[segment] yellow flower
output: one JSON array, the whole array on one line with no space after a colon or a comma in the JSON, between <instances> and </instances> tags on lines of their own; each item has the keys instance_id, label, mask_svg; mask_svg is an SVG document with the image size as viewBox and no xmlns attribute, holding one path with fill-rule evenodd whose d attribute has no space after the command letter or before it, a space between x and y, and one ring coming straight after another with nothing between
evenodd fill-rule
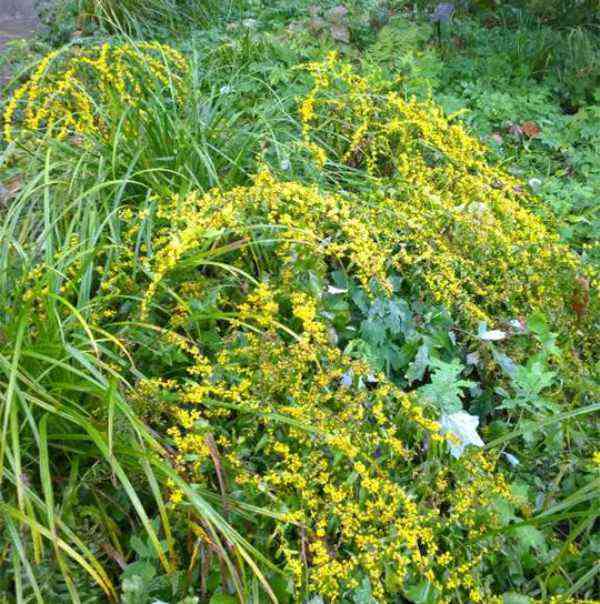
<instances>
[{"instance_id":1,"label":"yellow flower","mask_svg":"<svg viewBox=\"0 0 600 604\"><path fill-rule=\"evenodd\" d=\"M138 108L145 93L143 88L159 83L164 87L173 83L179 98L187 68L187 63L183 56L172 48L153 42L139 42L132 44L110 45L106 43L98 47L73 50L60 50L51 52L42 59L28 81L16 90L7 104L4 114L4 137L8 143L33 137L37 142L47 134L58 139L65 139L69 136L91 135L105 137L109 130L110 113L117 99L120 110ZM134 121L130 120L124 123L125 132L131 136L136 135L131 129ZM18 118L18 108L22 108L22 119ZM112 117L119 118L120 114Z\"/></svg>"}]
</instances>

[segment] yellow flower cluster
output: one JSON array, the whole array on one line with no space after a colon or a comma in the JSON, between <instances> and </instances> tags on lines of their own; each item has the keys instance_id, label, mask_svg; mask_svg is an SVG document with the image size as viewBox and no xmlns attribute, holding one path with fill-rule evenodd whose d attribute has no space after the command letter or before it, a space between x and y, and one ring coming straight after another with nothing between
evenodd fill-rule
<instances>
[{"instance_id":1,"label":"yellow flower cluster","mask_svg":"<svg viewBox=\"0 0 600 604\"><path fill-rule=\"evenodd\" d=\"M575 316L571 306L576 295L578 271L582 271L578 259L532 211L537 202L527 194L519 181L487 161L485 146L469 134L460 123L453 123L434 102L407 100L395 91L393 84L362 76L332 54L326 62L310 64L315 86L299 108L305 144L315 155L316 164L322 165L324 152L332 154L349 168L365 170L371 180L359 203L369 208L357 218L369 221L378 232L379 254L388 254L389 263L424 286L436 301L478 319L526 314L537 308L558 315ZM330 176L333 180L339 168L337 160Z\"/></svg>"},{"instance_id":2,"label":"yellow flower cluster","mask_svg":"<svg viewBox=\"0 0 600 604\"><path fill-rule=\"evenodd\" d=\"M331 267L342 266L366 286L373 276L386 285L392 251L386 252L384 225L366 219L372 208L364 208L358 198L324 194L315 187L279 182L266 172L260 172L252 186L160 201L154 219L163 226L153 234L153 256L143 260L151 278L141 306L145 316L164 316L168 325L162 340L176 346L187 358L184 375L178 380L156 380L143 391L163 390L171 404L160 409L171 418L168 432L177 452L176 465L185 477L199 484L214 483L214 463L206 438L216 433L219 456L247 503L278 509L285 521L266 529L276 535L277 551L300 594L307 590L335 603L367 577L378 601L389 601L409 583L427 578L443 603L460 593L474 601L484 601L491 596L480 577L485 572L486 554L495 543L485 532L500 526L494 502L512 499L505 480L487 457L479 453L454 465L435 461L444 441L434 417L412 397L378 375L374 386L365 382L371 371L365 362L351 360L328 340L327 321L322 312L320 296L308 287L311 274L324 276ZM187 328L193 302L219 283L222 345L209 356L176 331ZM262 275L252 269L259 257L270 268ZM128 234L134 242L139 234L133 226ZM181 503L176 491L170 502Z\"/></svg>"},{"instance_id":3,"label":"yellow flower cluster","mask_svg":"<svg viewBox=\"0 0 600 604\"><path fill-rule=\"evenodd\" d=\"M46 135L63 140L69 136L105 135L108 127L108 117L114 111L139 109L141 101L148 96L149 86L160 87L172 87L177 95L187 68L186 58L172 48L155 42L141 42L137 43L113 45L106 43L99 47L84 48L74 47L68 50L59 50L49 53L38 65L28 80L15 91L7 105L4 115L4 138L8 143L32 135L39 137Z\"/></svg>"},{"instance_id":4,"label":"yellow flower cluster","mask_svg":"<svg viewBox=\"0 0 600 604\"><path fill-rule=\"evenodd\" d=\"M281 262L282 274L291 278L299 268L311 263L313 270L323 271L332 266L343 266L366 287L375 279L384 289L389 289L389 275L393 272L403 275L415 286L429 293L431 299L473 320L526 315L537 309L574 320L570 296L577 277L578 259L534 215L507 196L491 193L486 203L456 205L453 195L416 180L393 195L377 194L374 198L353 194L338 195L322 193L316 188L292 182L278 182L265 171L256 176L254 186L237 188L228 192L212 191L200 197L193 195L183 201L174 199L169 206L177 209L178 222L169 242L159 253L153 267L154 281L148 293L148 299L153 296L161 280L186 254L211 245L215 237L228 238L235 232L240 246L252 253L251 240L266 236L262 225L268 224L278 245L273 252ZM472 199L466 192L463 200Z\"/></svg>"},{"instance_id":5,"label":"yellow flower cluster","mask_svg":"<svg viewBox=\"0 0 600 604\"><path fill-rule=\"evenodd\" d=\"M346 359L342 352L308 336L311 346L295 341L287 343L271 329L263 334L245 333L242 344L223 349L204 380L186 381L177 388L180 403L170 411L176 424L170 431L178 452L178 466L195 482L203 483L211 472L205 435L208 430L220 430L219 448L239 487L244 488L244 500L285 510L287 521L276 528L279 551L300 593L303 587L335 603L348 590L358 587L360 577L369 577L375 599L383 603L402 591L405 582L426 577L440 596L439 602L449 601L457 593L470 594L471 600L484 583L477 579L485 564L484 557L494 540L484 533L500 526L494 502L512 499L502 475L496 472L491 461L479 452L455 468L426 461L425 442L433 449L440 440L436 425L413 398L387 382L371 390L360 384L369 369L363 363ZM310 303L303 312L309 325L314 321ZM448 485L451 481L453 488L431 489L431 484ZM349 375L354 376L350 385L342 378ZM482 590L481 601L492 594ZM196 375L192 361L189 374ZM217 419L215 408L223 412ZM257 463L255 451L261 452Z\"/></svg>"},{"instance_id":6,"label":"yellow flower cluster","mask_svg":"<svg viewBox=\"0 0 600 604\"><path fill-rule=\"evenodd\" d=\"M388 285L389 255L378 238L380 226L371 222L359 199L343 199L339 196L323 194L315 187L309 187L293 182L278 182L265 170L256 176L254 186L239 187L225 193L213 190L202 196L193 194L184 200L174 199L161 212L161 216L174 212L177 217L170 233L165 235L169 240L156 255L152 265L153 282L147 293L144 311L159 287L163 277L180 264L184 257L194 251L198 266L208 262L215 255L214 246L220 251L239 249L242 261L252 256L255 243L267 239L277 244L272 253L279 260L282 277L288 284L298 276L298 267L308 267L323 274L328 265L348 265L365 287L375 277L384 287ZM257 305L263 314L270 307L262 300ZM299 312L297 316L303 321L308 318ZM244 317L251 311L245 306Z\"/></svg>"},{"instance_id":7,"label":"yellow flower cluster","mask_svg":"<svg viewBox=\"0 0 600 604\"><path fill-rule=\"evenodd\" d=\"M450 207L437 190L420 206L401 205L394 196L366 200L358 194L327 194L314 187L279 181L263 170L251 186L159 201L156 217L165 226L154 234L154 255L145 262L151 281L143 298L143 314L167 312L169 329L181 329L198 294L229 275L236 285L219 298L224 326L223 347L210 358L182 343L180 348L190 357L186 378L165 388L177 402L168 411L173 424L169 433L178 452L177 465L186 477L198 483L214 482L214 467L206 441L207 433L219 432L219 454L248 502L278 509L287 520L269 529L276 536L278 552L300 593L317 593L335 603L367 577L378 602L391 601L409 584L427 579L441 603L455 601L490 602L494 596L485 580L494 551L501 547L489 533L502 526L496 502L512 499L507 484L490 459L478 452L456 464L441 464L435 454L443 445L436 421L411 397L377 375L377 386L369 388L363 383L370 370L364 363L349 360L327 340L327 323L320 311L320 296L307 287L311 274L324 276L334 267L342 267L366 287L375 278L385 289L390 272L400 270L427 285L432 296L445 287L443 267L450 266L457 284L465 283L466 294L460 290L448 305L464 302L467 313L478 318L501 307L524 313L543 297L531 282L530 270L542 271L545 283L551 284L543 301L564 313L560 279L575 272L576 261L536 219L513 199L498 198L476 229L458 216L445 228L440 221ZM423 257L429 244L445 258ZM481 280L479 291L469 291L474 274ZM254 272L260 257L269 270ZM500 258L511 264L511 268L497 268ZM463 238L454 243L448 229Z\"/></svg>"}]
</instances>

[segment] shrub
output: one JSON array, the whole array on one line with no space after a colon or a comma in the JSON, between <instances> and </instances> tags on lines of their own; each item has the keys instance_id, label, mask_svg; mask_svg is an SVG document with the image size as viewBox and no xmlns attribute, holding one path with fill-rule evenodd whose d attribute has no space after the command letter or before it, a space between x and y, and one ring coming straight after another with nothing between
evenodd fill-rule
<instances>
[{"instance_id":1,"label":"shrub","mask_svg":"<svg viewBox=\"0 0 600 604\"><path fill-rule=\"evenodd\" d=\"M55 514L53 475L76 459L83 469L102 467L98 485L113 485L109 494L129 507L118 519L125 526L136 513L148 542L132 537L132 548L142 559L128 567L123 582L124 599L173 598L176 590L149 585L155 571L149 560L162 567L182 598L199 582L204 596L217 588L247 597L244 562L254 571L253 596L258 600L259 582L273 599L320 601L504 601L502 593L525 584L529 592L537 591L535 564L577 557L563 548L564 535L541 531L522 519L532 513L526 498L511 490L494 453L472 452L484 443L474 429L480 419L463 411L462 405L493 404L504 396L503 410L531 415L557 410L545 392L555 381L549 358L557 352L555 337L539 317L532 325L544 350L521 366L489 344L504 332L478 330L478 349L467 362L486 370L478 355L483 347L510 375L512 396L499 388L479 396L460 359L421 358L461 339L481 319L511 318L541 307L569 327L578 321L570 308L580 270L579 261L531 211L536 204L513 178L487 162L485 149L433 103L403 99L391 83L361 76L334 58L311 67L316 86L300 104L303 138L295 164L310 156L300 172L317 178L319 185L283 180L265 168L244 186L181 194L137 178L132 159L121 179L105 182L102 158L85 149L81 159L77 128L94 140L120 141L104 137L129 114L123 106L102 99L103 72L95 69L82 87L109 109L84 120L77 88L56 110L55 123L75 114L60 144L45 145L41 195L33 185L10 210L1 237L2 318L9 338L0 342L9 404L1 445L6 454L3 513L17 576L24 567L31 585L37 586L27 555L38 556L39 535L20 537L18 522L63 538L57 545L85 567L113 600L117 592L101 561L69 527L76 518ZM392 382L338 338L334 296L351 291L361 309L377 305L397 334L406 309L391 294L404 286L415 305L441 317L438 330L421 338L439 341L407 353L411 376ZM574 480L568 498L535 517L541 524L576 519L573 541L596 517L580 507L592 499L595 480L587 469ZM157 114L123 129L131 149L156 134L156 150L164 149L170 121ZM80 500L102 516L97 541L116 543L111 557L121 562L119 532L91 493ZM160 98L163 87L175 98L171 69L150 80L150 101ZM590 544L570 593L586 590L594 553ZM500 444L539 429L529 420L508 436L513 415L501 423ZM69 177L55 179L49 155L61 150ZM74 592L70 560L57 551L56 558L69 592ZM21 449L30 470L40 457L39 480L32 481L22 471ZM80 192L77 188L89 171L99 180ZM81 474L75 463L68 477L71 493ZM565 414L572 418L598 409L592 405ZM518 552L525 568L514 571L512 552ZM187 185L212 181L193 172ZM195 148L194 132L177 138ZM356 319L345 330L371 329ZM424 325L429 319L410 315L407 322ZM136 79L126 84L124 95L134 95ZM442 307L450 307L461 320L453 322ZM162 155L147 155L150 170ZM454 431L456 411L465 423ZM153 104L141 103L137 118ZM62 446L66 430L74 441ZM545 416L541 427L555 426ZM547 592L561 591L548 582Z\"/></svg>"}]
</instances>

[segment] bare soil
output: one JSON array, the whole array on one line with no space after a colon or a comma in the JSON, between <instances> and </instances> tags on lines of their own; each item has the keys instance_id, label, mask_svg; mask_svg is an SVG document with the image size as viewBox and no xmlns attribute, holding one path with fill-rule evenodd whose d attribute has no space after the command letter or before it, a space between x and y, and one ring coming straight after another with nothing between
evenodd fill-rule
<instances>
[{"instance_id":1,"label":"bare soil","mask_svg":"<svg viewBox=\"0 0 600 604\"><path fill-rule=\"evenodd\" d=\"M34 8L34 0L0 0L0 54L4 51L7 42L15 39L28 37L32 35L37 26L37 20Z\"/></svg>"}]
</instances>

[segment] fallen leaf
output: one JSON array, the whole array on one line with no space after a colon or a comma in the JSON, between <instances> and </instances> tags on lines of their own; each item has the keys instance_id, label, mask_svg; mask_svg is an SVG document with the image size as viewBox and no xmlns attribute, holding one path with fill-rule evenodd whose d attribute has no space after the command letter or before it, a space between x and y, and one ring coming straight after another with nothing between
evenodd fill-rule
<instances>
[{"instance_id":1,"label":"fallen leaf","mask_svg":"<svg viewBox=\"0 0 600 604\"><path fill-rule=\"evenodd\" d=\"M576 278L576 288L573 296L572 307L580 321L585 314L589 304L590 299L589 288L590 290L589 281L584 277L581 276Z\"/></svg>"},{"instance_id":2,"label":"fallen leaf","mask_svg":"<svg viewBox=\"0 0 600 604\"><path fill-rule=\"evenodd\" d=\"M110 559L111 558L123 571L127 566L127 564L122 554L115 549L112 545L106 543L102 543L101 547Z\"/></svg>"},{"instance_id":3,"label":"fallen leaf","mask_svg":"<svg viewBox=\"0 0 600 604\"><path fill-rule=\"evenodd\" d=\"M440 419L440 423L441 433L450 435L448 442L451 454L454 458L459 458L462 454L466 446L473 445L482 448L485 444L477 432L477 428L479 424L479 417L470 414L464 411L459 411L451 414L443 414Z\"/></svg>"},{"instance_id":4,"label":"fallen leaf","mask_svg":"<svg viewBox=\"0 0 600 604\"><path fill-rule=\"evenodd\" d=\"M485 331L478 336L480 340L487 341L498 341L506 338L506 333L501 330L493 330L489 331Z\"/></svg>"},{"instance_id":5,"label":"fallen leaf","mask_svg":"<svg viewBox=\"0 0 600 604\"><path fill-rule=\"evenodd\" d=\"M521 127L522 132L529 138L535 138L540 134L541 130L535 122L531 121L527 121L522 124Z\"/></svg>"},{"instance_id":6,"label":"fallen leaf","mask_svg":"<svg viewBox=\"0 0 600 604\"><path fill-rule=\"evenodd\" d=\"M4 202L13 197L18 193L22 186L22 179L20 175L17 175L5 182L0 182L0 202Z\"/></svg>"}]
</instances>

